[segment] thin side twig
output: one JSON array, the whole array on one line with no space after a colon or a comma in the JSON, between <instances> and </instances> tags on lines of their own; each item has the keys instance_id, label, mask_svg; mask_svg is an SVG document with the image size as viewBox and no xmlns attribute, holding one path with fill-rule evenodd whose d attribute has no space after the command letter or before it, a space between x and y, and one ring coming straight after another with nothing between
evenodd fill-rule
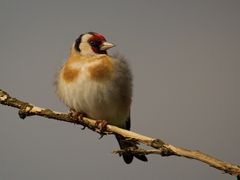
<instances>
[{"instance_id":1,"label":"thin side twig","mask_svg":"<svg viewBox=\"0 0 240 180\"><path fill-rule=\"evenodd\" d=\"M19 109L19 116L24 119L25 117L30 116L36 115L52 119L81 125L88 128L101 134L118 134L123 136L129 139L146 145L155 148L150 150L140 149L129 149L114 151L120 154L125 152L129 152L137 154L157 154L163 156L169 156L173 155L188 158L197 160L205 163L210 166L229 174L236 176L239 180L240 174L240 166L225 162L214 157L208 155L199 151L194 150L190 150L172 145L165 142L159 139L149 137L130 131L123 129L117 127L112 125L108 125L104 133L101 128L95 120L85 117L81 120L73 118L73 117L66 113L57 112L52 110L39 107L33 105L27 102L22 101L16 98L11 97L8 93L0 89L0 104L10 106Z\"/></svg>"}]
</instances>

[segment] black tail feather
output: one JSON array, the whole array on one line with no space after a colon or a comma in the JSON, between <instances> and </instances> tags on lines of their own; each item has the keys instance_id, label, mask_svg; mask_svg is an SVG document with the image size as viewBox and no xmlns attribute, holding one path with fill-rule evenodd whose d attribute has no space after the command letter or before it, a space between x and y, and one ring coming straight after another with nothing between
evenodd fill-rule
<instances>
[{"instance_id":1,"label":"black tail feather","mask_svg":"<svg viewBox=\"0 0 240 180\"><path fill-rule=\"evenodd\" d=\"M125 149L131 147L138 148L136 144L137 143L135 143L131 141L126 140L123 136L119 135L116 135L117 140L121 149ZM126 164L130 164L132 161L134 157L135 157L140 160L145 161L147 161L147 159L145 155L141 154L133 154L129 152L130 153L123 153L122 155L124 160Z\"/></svg>"}]
</instances>

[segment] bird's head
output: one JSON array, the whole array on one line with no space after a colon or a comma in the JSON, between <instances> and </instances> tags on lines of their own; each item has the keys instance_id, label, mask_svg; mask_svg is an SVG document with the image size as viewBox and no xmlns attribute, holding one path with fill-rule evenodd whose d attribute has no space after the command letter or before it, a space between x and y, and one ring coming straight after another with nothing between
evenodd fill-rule
<instances>
[{"instance_id":1,"label":"bird's head","mask_svg":"<svg viewBox=\"0 0 240 180\"><path fill-rule=\"evenodd\" d=\"M103 54L107 54L107 50L115 46L114 44L107 42L105 38L102 34L94 32L86 32L88 33L81 34L76 40L74 44L74 49L83 55L90 55Z\"/></svg>"}]
</instances>

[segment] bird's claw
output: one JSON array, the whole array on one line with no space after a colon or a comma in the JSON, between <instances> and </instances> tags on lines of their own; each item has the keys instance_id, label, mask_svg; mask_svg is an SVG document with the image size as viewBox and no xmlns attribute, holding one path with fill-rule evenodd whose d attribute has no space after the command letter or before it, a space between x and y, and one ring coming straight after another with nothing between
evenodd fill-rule
<instances>
[{"instance_id":1,"label":"bird's claw","mask_svg":"<svg viewBox=\"0 0 240 180\"><path fill-rule=\"evenodd\" d=\"M104 136L104 134L100 134L100 137L98 138L99 140L103 138Z\"/></svg>"},{"instance_id":2,"label":"bird's claw","mask_svg":"<svg viewBox=\"0 0 240 180\"><path fill-rule=\"evenodd\" d=\"M84 116L85 116L85 114L80 112L78 112L71 108L69 114L69 115L75 119L79 119L77 120L82 121Z\"/></svg>"},{"instance_id":3,"label":"bird's claw","mask_svg":"<svg viewBox=\"0 0 240 180\"><path fill-rule=\"evenodd\" d=\"M108 122L105 120L96 120L96 126L99 128L100 132L103 132L107 130L107 128ZM102 136L99 138L102 138L103 134Z\"/></svg>"}]
</instances>

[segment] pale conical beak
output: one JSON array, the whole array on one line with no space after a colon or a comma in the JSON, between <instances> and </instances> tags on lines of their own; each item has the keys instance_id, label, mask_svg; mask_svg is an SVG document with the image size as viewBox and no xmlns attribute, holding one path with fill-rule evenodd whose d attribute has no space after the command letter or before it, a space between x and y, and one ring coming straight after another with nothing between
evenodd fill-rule
<instances>
[{"instance_id":1,"label":"pale conical beak","mask_svg":"<svg viewBox=\"0 0 240 180\"><path fill-rule=\"evenodd\" d=\"M115 46L114 44L107 42L103 42L101 46L100 45L100 50L103 51L107 50Z\"/></svg>"}]
</instances>

